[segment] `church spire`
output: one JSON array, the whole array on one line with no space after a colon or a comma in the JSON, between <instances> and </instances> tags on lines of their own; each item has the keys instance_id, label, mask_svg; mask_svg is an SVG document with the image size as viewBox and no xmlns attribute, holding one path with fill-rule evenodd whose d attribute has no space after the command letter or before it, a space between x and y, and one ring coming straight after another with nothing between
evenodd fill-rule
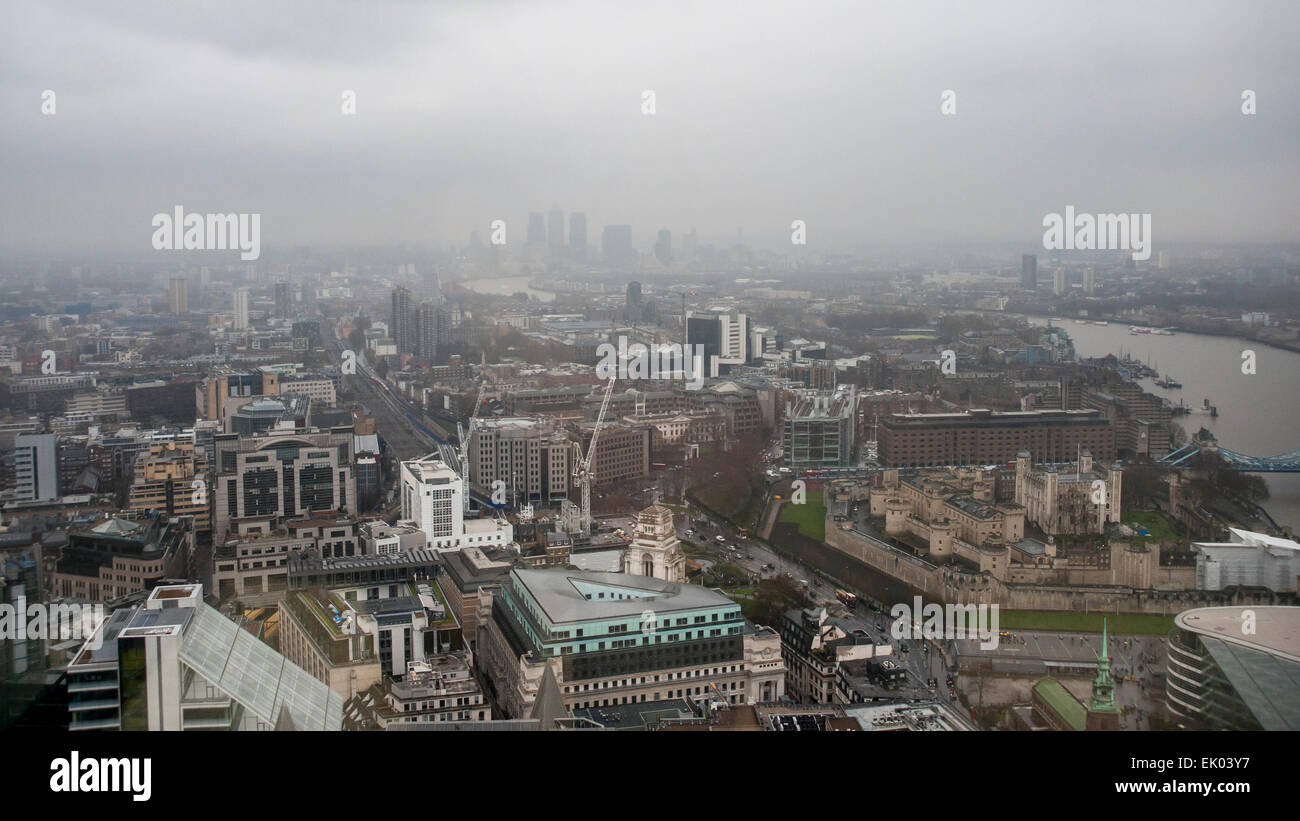
<instances>
[{"instance_id":1,"label":"church spire","mask_svg":"<svg viewBox=\"0 0 1300 821\"><path fill-rule=\"evenodd\" d=\"M1098 660L1098 672L1093 682L1092 697L1089 709L1096 711L1115 711L1114 683L1110 673L1110 667L1108 655L1108 643L1107 620L1103 618L1103 637L1101 651Z\"/></svg>"}]
</instances>

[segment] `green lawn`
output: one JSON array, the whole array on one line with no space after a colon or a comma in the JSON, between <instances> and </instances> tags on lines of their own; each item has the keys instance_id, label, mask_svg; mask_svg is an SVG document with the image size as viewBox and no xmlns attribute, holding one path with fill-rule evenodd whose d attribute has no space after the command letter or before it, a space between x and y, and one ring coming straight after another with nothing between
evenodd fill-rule
<instances>
[{"instance_id":1,"label":"green lawn","mask_svg":"<svg viewBox=\"0 0 1300 821\"><path fill-rule=\"evenodd\" d=\"M1173 526L1161 513L1153 511L1134 511L1124 513L1122 519L1123 523L1131 526L1135 523L1147 528L1150 533L1150 539L1158 541L1174 540L1178 538Z\"/></svg>"},{"instance_id":2,"label":"green lawn","mask_svg":"<svg viewBox=\"0 0 1300 821\"><path fill-rule=\"evenodd\" d=\"M823 494L821 490L809 490L804 504L798 505L791 503L782 506L778 521L798 524L800 534L825 542L825 524L826 508L823 501Z\"/></svg>"}]
</instances>

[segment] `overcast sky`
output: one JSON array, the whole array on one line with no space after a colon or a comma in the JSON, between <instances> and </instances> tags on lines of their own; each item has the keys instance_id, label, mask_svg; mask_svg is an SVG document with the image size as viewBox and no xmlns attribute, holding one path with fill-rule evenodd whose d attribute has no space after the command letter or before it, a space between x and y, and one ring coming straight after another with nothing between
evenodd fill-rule
<instances>
[{"instance_id":1,"label":"overcast sky","mask_svg":"<svg viewBox=\"0 0 1300 821\"><path fill-rule=\"evenodd\" d=\"M153 215L181 205L191 212L260 212L263 246L466 242L470 230L505 218L513 241L522 240L528 211L586 211L593 244L606 223L631 223L637 245L648 249L656 229L698 230L701 241L729 242L740 228L755 247L788 247L791 219L807 221L809 246L832 251L929 240L1041 242L1043 215L1073 205L1086 212L1150 212L1155 243L1295 240L1300 122L1297 2L760 3L482 2L458 3L61 3L8 3L0 35L0 252L147 252ZM1242 89L1257 92L1257 115L1241 114ZM340 113L342 90L356 90L357 115ZM944 89L956 91L956 116L939 113ZM56 92L56 115L41 115L42 91ZM644 89L656 92L656 115L640 112Z\"/></svg>"}]
</instances>

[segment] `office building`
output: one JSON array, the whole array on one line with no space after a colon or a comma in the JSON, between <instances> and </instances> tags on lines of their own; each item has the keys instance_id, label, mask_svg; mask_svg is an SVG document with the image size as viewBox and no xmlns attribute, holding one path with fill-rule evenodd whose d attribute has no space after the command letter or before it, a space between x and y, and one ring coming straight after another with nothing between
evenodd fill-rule
<instances>
[{"instance_id":1,"label":"office building","mask_svg":"<svg viewBox=\"0 0 1300 821\"><path fill-rule=\"evenodd\" d=\"M780 637L773 631L748 624L736 603L711 589L638 575L558 569L515 569L505 584L487 596L479 624L478 656L481 668L493 682L499 707L511 718L528 717L545 679L552 678L565 711L679 698L718 698L735 705L777 700L784 694L785 667L780 654Z\"/></svg>"},{"instance_id":2,"label":"office building","mask_svg":"<svg viewBox=\"0 0 1300 821\"><path fill-rule=\"evenodd\" d=\"M190 517L170 517L156 511L109 516L98 520L86 527L72 529L56 565L51 586L56 596L95 602L103 602L149 589L163 580L193 578L194 523Z\"/></svg>"},{"instance_id":3,"label":"office building","mask_svg":"<svg viewBox=\"0 0 1300 821\"><path fill-rule=\"evenodd\" d=\"M702 344L707 376L714 377L727 373L731 366L745 364L748 359L748 341L747 316L733 308L715 308L707 311L690 311L687 315L687 343L693 346Z\"/></svg>"},{"instance_id":4,"label":"office building","mask_svg":"<svg viewBox=\"0 0 1300 821\"><path fill-rule=\"evenodd\" d=\"M462 486L460 474L436 455L432 454L420 459L401 462L401 521L412 525L425 533L425 548L440 550L457 550L471 546L483 549L508 545L513 542L513 528L507 521L493 518L466 520L463 515Z\"/></svg>"},{"instance_id":5,"label":"office building","mask_svg":"<svg viewBox=\"0 0 1300 821\"><path fill-rule=\"evenodd\" d=\"M57 437L53 434L20 434L14 437L15 459L16 502L44 502L56 500L59 496L59 479L57 465Z\"/></svg>"},{"instance_id":6,"label":"office building","mask_svg":"<svg viewBox=\"0 0 1300 821\"><path fill-rule=\"evenodd\" d=\"M174 315L181 315L189 313L188 290L188 279L181 277L169 278L169 287L168 291L169 301L169 312Z\"/></svg>"},{"instance_id":7,"label":"office building","mask_svg":"<svg viewBox=\"0 0 1300 821\"><path fill-rule=\"evenodd\" d=\"M1062 267L1058 267L1054 270L1053 277L1053 294L1059 296L1064 294L1068 289L1068 280L1066 270Z\"/></svg>"},{"instance_id":8,"label":"office building","mask_svg":"<svg viewBox=\"0 0 1300 821\"><path fill-rule=\"evenodd\" d=\"M1096 270L1092 267L1086 267L1083 273L1083 289L1086 295L1091 295L1095 294L1097 286Z\"/></svg>"},{"instance_id":9,"label":"office building","mask_svg":"<svg viewBox=\"0 0 1300 821\"><path fill-rule=\"evenodd\" d=\"M1300 730L1300 606L1248 606L1197 608L1178 614L1168 644L1168 659L1165 694L1170 713L1191 723L1191 729L1236 730Z\"/></svg>"},{"instance_id":10,"label":"office building","mask_svg":"<svg viewBox=\"0 0 1300 821\"><path fill-rule=\"evenodd\" d=\"M568 498L571 468L570 463L571 442L552 418L543 416L490 418L476 420L467 453L472 486L489 494L497 481L503 482L508 494L507 501L551 503Z\"/></svg>"},{"instance_id":11,"label":"office building","mask_svg":"<svg viewBox=\"0 0 1300 821\"><path fill-rule=\"evenodd\" d=\"M273 516L292 518L311 512L356 512L356 500L353 457L354 434L351 425L324 430L312 428L298 429L277 428L252 435L225 433L214 436L215 449L213 495L215 540L223 540L240 518Z\"/></svg>"},{"instance_id":12,"label":"office building","mask_svg":"<svg viewBox=\"0 0 1300 821\"><path fill-rule=\"evenodd\" d=\"M135 511L160 511L172 516L194 516L196 534L211 531L211 520L206 455L202 449L197 450L192 442L177 441L151 443L147 451L136 455L132 480L128 493L128 509Z\"/></svg>"},{"instance_id":13,"label":"office building","mask_svg":"<svg viewBox=\"0 0 1300 821\"><path fill-rule=\"evenodd\" d=\"M219 730L341 730L343 699L254 635L203 602L201 585L163 585L154 589L142 605L115 610L77 654L68 669L69 730L103 729L136 731Z\"/></svg>"}]
</instances>

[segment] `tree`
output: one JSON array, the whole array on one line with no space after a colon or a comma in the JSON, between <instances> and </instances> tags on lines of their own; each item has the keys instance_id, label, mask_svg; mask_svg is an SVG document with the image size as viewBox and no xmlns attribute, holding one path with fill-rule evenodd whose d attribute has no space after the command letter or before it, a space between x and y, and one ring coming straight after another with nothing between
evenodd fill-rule
<instances>
[{"instance_id":1,"label":"tree","mask_svg":"<svg viewBox=\"0 0 1300 821\"><path fill-rule=\"evenodd\" d=\"M769 626L778 625L785 612L791 609L802 609L812 605L812 600L799 584L787 576L779 576L762 580L756 588L752 613L752 620L757 624Z\"/></svg>"}]
</instances>

